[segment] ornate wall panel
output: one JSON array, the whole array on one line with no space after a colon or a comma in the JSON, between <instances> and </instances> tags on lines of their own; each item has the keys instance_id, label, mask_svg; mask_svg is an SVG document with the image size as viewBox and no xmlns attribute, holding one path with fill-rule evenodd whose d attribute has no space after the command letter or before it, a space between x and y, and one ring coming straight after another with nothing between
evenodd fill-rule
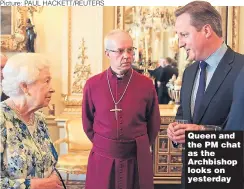
<instances>
[{"instance_id":1,"label":"ornate wall panel","mask_svg":"<svg viewBox=\"0 0 244 189\"><path fill-rule=\"evenodd\" d=\"M63 101L66 107L64 111L66 113L73 114L81 111L81 105L82 101L83 89L87 79L93 75L97 74L102 71L102 67L103 51L102 53L103 45L103 7L69 7L67 10L67 19L66 21L67 31L63 33L67 43L67 48L65 45L63 52L64 52L62 66L62 70L63 75L62 82L62 91Z\"/></svg>"}]
</instances>

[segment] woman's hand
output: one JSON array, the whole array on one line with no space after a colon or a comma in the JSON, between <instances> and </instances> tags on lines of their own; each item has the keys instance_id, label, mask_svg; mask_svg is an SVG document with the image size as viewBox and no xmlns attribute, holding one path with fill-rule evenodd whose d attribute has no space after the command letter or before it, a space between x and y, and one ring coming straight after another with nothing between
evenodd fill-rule
<instances>
[{"instance_id":1,"label":"woman's hand","mask_svg":"<svg viewBox=\"0 0 244 189\"><path fill-rule=\"evenodd\" d=\"M48 189L63 189L62 183L61 182L58 176L54 173L52 173L50 177L46 178L41 178L43 179L37 178L31 179L31 189L45 189L43 188Z\"/></svg>"}]
</instances>

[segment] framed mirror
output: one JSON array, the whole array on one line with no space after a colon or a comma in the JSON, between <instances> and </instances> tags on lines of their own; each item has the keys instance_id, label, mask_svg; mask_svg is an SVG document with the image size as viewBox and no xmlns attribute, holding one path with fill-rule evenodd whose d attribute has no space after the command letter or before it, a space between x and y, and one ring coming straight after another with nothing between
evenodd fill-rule
<instances>
[{"instance_id":1,"label":"framed mirror","mask_svg":"<svg viewBox=\"0 0 244 189\"><path fill-rule=\"evenodd\" d=\"M135 64L143 69L153 69L156 67L157 63L160 58L170 57L174 59L180 72L184 72L183 71L185 67L189 62L185 61L186 57L184 49L178 49L178 40L177 36L174 31L175 18L174 11L179 7L169 7L165 6L155 7L122 6L121 6L117 6L115 12L115 27L126 30L130 33L133 39L134 45L137 49L135 53ZM238 51L238 40L239 11L240 7L234 7L220 6L215 8L220 12L222 17L223 33L223 38L227 43L233 50Z\"/></svg>"},{"instance_id":2,"label":"framed mirror","mask_svg":"<svg viewBox=\"0 0 244 189\"><path fill-rule=\"evenodd\" d=\"M175 19L174 12L177 7L130 7L117 7L117 11L120 13L117 20L117 26L129 32L133 39L134 45L136 47L135 58L135 63L139 64L139 66L148 62L152 68L156 67L158 61L160 57L172 57L177 60L178 58L178 51L177 38L175 35L174 29Z\"/></svg>"}]
</instances>

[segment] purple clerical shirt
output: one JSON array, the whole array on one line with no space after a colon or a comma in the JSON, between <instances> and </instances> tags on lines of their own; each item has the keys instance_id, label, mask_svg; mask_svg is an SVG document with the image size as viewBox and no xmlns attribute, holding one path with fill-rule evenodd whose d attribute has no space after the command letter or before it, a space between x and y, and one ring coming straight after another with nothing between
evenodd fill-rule
<instances>
[{"instance_id":1,"label":"purple clerical shirt","mask_svg":"<svg viewBox=\"0 0 244 189\"><path fill-rule=\"evenodd\" d=\"M153 144L160 127L160 118L159 109L156 92L152 80L130 69L121 80L109 69L89 79L84 87L82 109L82 113L83 127L89 139L93 142L94 136L97 135L109 140L125 142L128 141L134 141L141 136L147 136L148 144L141 149L145 148L145 152L149 152L149 143ZM88 189L93 189L95 187L94 182L91 181L91 178L97 180L96 184L100 189L103 184L104 189L108 189L113 179L106 181L105 176L107 170L107 176L111 178L111 173L113 165L113 160L109 163L101 158L95 157L96 151L93 150L89 158L87 180L86 184ZM117 178L116 183L121 185L112 186L111 188L124 188L128 189L132 188L136 188L134 183L135 181L128 181L130 173L128 171L128 176L125 177L126 171L135 170L136 166L136 157L134 163L126 163L127 168L123 171L119 171L123 176ZM123 110L117 112L117 120L114 112L109 110L116 108L112 98L108 83L108 79L110 83L112 93L116 102L123 96L120 102L118 103L117 108ZM99 160L99 167L103 170L102 175L98 176L98 166L94 167ZM107 149L100 150L104 146L100 144L98 145L94 144L102 153ZM115 175L117 171L116 166L120 164L116 162L115 164ZM103 153L101 157L105 157L107 155ZM149 182L151 182L153 178L148 178ZM151 170L150 173L150 177L153 177ZM126 91L125 90L127 84L129 85ZM133 74L131 80L130 79L131 74Z\"/></svg>"}]
</instances>

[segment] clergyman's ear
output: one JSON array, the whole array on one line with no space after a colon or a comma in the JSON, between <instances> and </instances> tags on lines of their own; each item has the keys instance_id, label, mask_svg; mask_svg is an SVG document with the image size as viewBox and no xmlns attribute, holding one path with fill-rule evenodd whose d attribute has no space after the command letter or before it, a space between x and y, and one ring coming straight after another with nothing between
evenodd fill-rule
<instances>
[{"instance_id":1,"label":"clergyman's ear","mask_svg":"<svg viewBox=\"0 0 244 189\"><path fill-rule=\"evenodd\" d=\"M109 58L110 58L110 54L108 50L105 50L105 55Z\"/></svg>"}]
</instances>

